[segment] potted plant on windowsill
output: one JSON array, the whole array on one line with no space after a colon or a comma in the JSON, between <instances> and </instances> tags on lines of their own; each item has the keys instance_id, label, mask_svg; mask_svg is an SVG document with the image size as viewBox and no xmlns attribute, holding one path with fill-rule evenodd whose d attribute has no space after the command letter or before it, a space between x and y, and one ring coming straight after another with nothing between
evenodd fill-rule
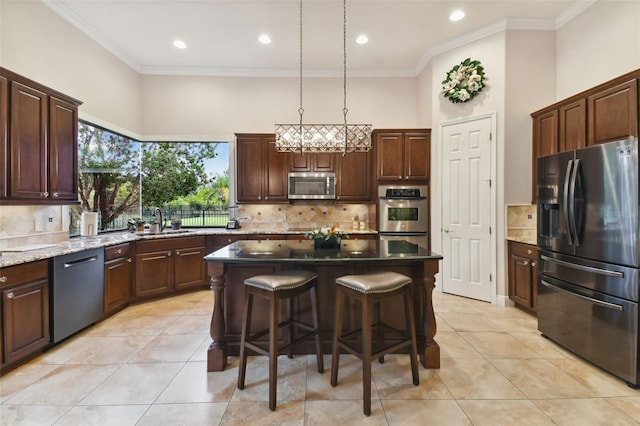
<instances>
[{"instance_id":1,"label":"potted plant on windowsill","mask_svg":"<svg viewBox=\"0 0 640 426\"><path fill-rule=\"evenodd\" d=\"M314 241L314 249L333 249L335 250L340 249L342 238L348 238L348 234L343 231L336 226L326 227L322 227L305 234L306 237Z\"/></svg>"},{"instance_id":2,"label":"potted plant on windowsill","mask_svg":"<svg viewBox=\"0 0 640 426\"><path fill-rule=\"evenodd\" d=\"M172 219L171 222L171 227L173 230L177 230L181 229L182 222L181 219Z\"/></svg>"},{"instance_id":3,"label":"potted plant on windowsill","mask_svg":"<svg viewBox=\"0 0 640 426\"><path fill-rule=\"evenodd\" d=\"M145 227L146 222L143 218L139 217L134 217L128 220L128 227L130 231L141 232L143 232Z\"/></svg>"}]
</instances>

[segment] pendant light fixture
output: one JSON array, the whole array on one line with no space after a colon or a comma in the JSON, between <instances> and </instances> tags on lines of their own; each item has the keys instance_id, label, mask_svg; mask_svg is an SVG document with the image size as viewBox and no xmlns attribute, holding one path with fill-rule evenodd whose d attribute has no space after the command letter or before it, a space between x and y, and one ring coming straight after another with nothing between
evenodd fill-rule
<instances>
[{"instance_id":1,"label":"pendant light fixture","mask_svg":"<svg viewBox=\"0 0 640 426\"><path fill-rule=\"evenodd\" d=\"M344 122L340 124L303 124L303 117L304 112L303 103L303 13L302 0L299 0L299 33L300 43L299 47L300 59L299 88L300 92L298 113L300 122L296 124L275 124L276 150L283 152L300 152L301 154L319 152L340 152L344 154L359 151L369 151L372 145L371 140L372 124L347 124L347 87L346 83L347 71L346 38L346 0L343 0L343 105L342 111Z\"/></svg>"}]
</instances>

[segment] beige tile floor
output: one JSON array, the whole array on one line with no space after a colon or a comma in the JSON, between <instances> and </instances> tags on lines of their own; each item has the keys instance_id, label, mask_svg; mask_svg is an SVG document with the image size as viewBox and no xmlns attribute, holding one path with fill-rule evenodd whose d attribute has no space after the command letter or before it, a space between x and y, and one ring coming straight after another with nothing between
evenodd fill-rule
<instances>
[{"instance_id":1,"label":"beige tile floor","mask_svg":"<svg viewBox=\"0 0 640 426\"><path fill-rule=\"evenodd\" d=\"M206 374L206 351L210 340L208 333L212 296L208 290L169 299L133 306L87 330L0 379L0 425L228 425L347 425L621 425L640 424L640 393L619 380L582 361L539 335L534 318L514 308L505 308L440 293L434 295L442 362L439 370L420 369L420 386L412 386L407 356L389 356L383 365L373 363L372 416L362 415L360 363L352 356L342 356L338 387L329 386L329 371L317 374L314 356L281 357L279 364L278 408L275 413L268 410L267 365L263 357L250 358L245 391L236 390L237 358L231 357L226 371ZM330 365L330 356L326 356L325 365Z\"/></svg>"}]
</instances>

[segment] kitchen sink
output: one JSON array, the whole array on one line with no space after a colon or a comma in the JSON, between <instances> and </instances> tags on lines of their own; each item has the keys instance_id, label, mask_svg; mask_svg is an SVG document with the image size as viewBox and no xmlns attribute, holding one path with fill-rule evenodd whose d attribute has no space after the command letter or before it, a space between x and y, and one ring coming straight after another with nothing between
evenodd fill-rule
<instances>
[{"instance_id":1,"label":"kitchen sink","mask_svg":"<svg viewBox=\"0 0 640 426\"><path fill-rule=\"evenodd\" d=\"M193 230L189 229L176 229L178 230L170 229L166 229L160 232L150 232L146 231L142 232L136 232L136 235L144 236L147 235L164 235L181 234L193 232Z\"/></svg>"}]
</instances>

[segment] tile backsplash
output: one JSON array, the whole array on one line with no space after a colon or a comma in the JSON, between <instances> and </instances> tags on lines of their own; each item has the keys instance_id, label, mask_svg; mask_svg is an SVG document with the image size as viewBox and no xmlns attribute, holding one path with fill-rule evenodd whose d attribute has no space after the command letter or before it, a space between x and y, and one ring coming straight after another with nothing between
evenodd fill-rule
<instances>
[{"instance_id":1,"label":"tile backsplash","mask_svg":"<svg viewBox=\"0 0 640 426\"><path fill-rule=\"evenodd\" d=\"M536 230L537 228L537 218L536 205L506 205L506 238L529 243L535 244L537 236Z\"/></svg>"},{"instance_id":2,"label":"tile backsplash","mask_svg":"<svg viewBox=\"0 0 640 426\"><path fill-rule=\"evenodd\" d=\"M295 204L253 205L239 205L236 215L240 222L243 229L273 231L292 229L312 229L323 226L336 225L346 231L353 229L355 217L359 221L365 221L365 229L377 229L376 209L374 204L303 204L293 203Z\"/></svg>"},{"instance_id":3,"label":"tile backsplash","mask_svg":"<svg viewBox=\"0 0 640 426\"><path fill-rule=\"evenodd\" d=\"M0 250L27 244L54 243L67 241L69 237L69 206L1 206L0 211Z\"/></svg>"}]
</instances>

